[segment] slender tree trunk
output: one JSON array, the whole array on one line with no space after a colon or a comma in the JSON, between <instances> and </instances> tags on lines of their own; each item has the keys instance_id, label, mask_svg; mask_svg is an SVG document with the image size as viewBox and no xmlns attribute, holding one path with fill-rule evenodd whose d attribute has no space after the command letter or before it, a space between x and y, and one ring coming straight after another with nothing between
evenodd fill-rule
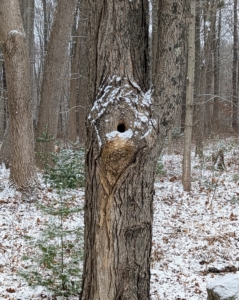
<instances>
[{"instance_id":1,"label":"slender tree trunk","mask_svg":"<svg viewBox=\"0 0 239 300\"><path fill-rule=\"evenodd\" d=\"M3 100L2 102L4 106L4 113L2 121L4 126L3 137L0 154L0 162L5 164L8 169L10 167L11 151L11 143L10 134L9 123L10 121L8 115L8 109L7 90L6 77L5 64L3 60L2 69L2 79L3 77L2 84L2 96Z\"/></svg>"},{"instance_id":2,"label":"slender tree trunk","mask_svg":"<svg viewBox=\"0 0 239 300\"><path fill-rule=\"evenodd\" d=\"M6 93L4 85L4 61L0 61L0 78L1 76L0 85L0 121L0 139L1 141L4 135L5 127L5 103ZM0 48L0 53L2 58L2 52Z\"/></svg>"},{"instance_id":3,"label":"slender tree trunk","mask_svg":"<svg viewBox=\"0 0 239 300\"><path fill-rule=\"evenodd\" d=\"M14 0L4 0L0 2L0 12L1 16L0 21L0 34L4 56L6 67L7 90L8 94L9 110L10 119L11 153L10 179L18 188L27 188L35 182L34 145L34 140L32 114L30 80L30 75L29 56L27 47L25 34L23 28L18 1Z\"/></svg>"},{"instance_id":4,"label":"slender tree trunk","mask_svg":"<svg viewBox=\"0 0 239 300\"><path fill-rule=\"evenodd\" d=\"M44 45L44 54L45 56L47 52L48 40L48 35L49 37L48 31L48 27L49 25L47 21L47 9L46 0L42 0L43 10L43 18L44 22L43 27Z\"/></svg>"},{"instance_id":5,"label":"slender tree trunk","mask_svg":"<svg viewBox=\"0 0 239 300\"><path fill-rule=\"evenodd\" d=\"M201 19L201 4L199 0L196 4L195 30L195 73L194 88L195 114L194 119L195 127L194 134L196 146L195 153L196 157L198 154L201 159L203 156L203 138L204 118L204 105L203 100L204 98L200 95L202 79L201 72L202 74L201 59L201 41L200 37L201 25L200 17Z\"/></svg>"},{"instance_id":6,"label":"slender tree trunk","mask_svg":"<svg viewBox=\"0 0 239 300\"><path fill-rule=\"evenodd\" d=\"M208 1L204 10L204 36L205 34L204 41L205 45L204 54L206 65L205 63L203 78L205 77L205 89L203 92L205 95L204 102L205 100L205 107L204 124L205 122L204 130L204 134L207 139L211 132L211 128L212 122L211 118L212 112L212 106L213 100L212 96L213 90L213 73L214 75L213 66L213 40L215 29L216 12L217 6L217 0L212 1Z\"/></svg>"},{"instance_id":7,"label":"slender tree trunk","mask_svg":"<svg viewBox=\"0 0 239 300\"><path fill-rule=\"evenodd\" d=\"M70 88L69 113L69 140L74 143L77 141L76 120L76 99L78 83L79 73L79 53L78 30L76 30L80 27L78 26L79 20L79 0L78 0L76 9L75 13L74 24L72 30L72 35L71 56L71 73Z\"/></svg>"},{"instance_id":8,"label":"slender tree trunk","mask_svg":"<svg viewBox=\"0 0 239 300\"><path fill-rule=\"evenodd\" d=\"M43 79L41 94L41 99L39 111L39 115L37 133L37 137L40 138L44 132L48 137L48 142L42 143L40 142L36 144L36 150L38 154L43 153L46 158L54 149L54 140L57 135L58 121L63 81L67 79L64 78L65 72L65 68L67 64L68 52L71 30L73 22L76 0L61 0L63 1L58 1L49 41L47 50L47 54L45 59ZM39 159L37 161L39 167L43 167L44 163Z\"/></svg>"},{"instance_id":9,"label":"slender tree trunk","mask_svg":"<svg viewBox=\"0 0 239 300\"><path fill-rule=\"evenodd\" d=\"M232 79L233 99L233 107L232 124L232 128L236 131L234 132L238 132L238 104L237 85L237 79L238 73L237 75L238 61L238 28L237 30L238 22L238 15L237 11L238 1L234 0L234 11L233 38L233 58L232 75Z\"/></svg>"},{"instance_id":10,"label":"slender tree trunk","mask_svg":"<svg viewBox=\"0 0 239 300\"><path fill-rule=\"evenodd\" d=\"M157 16L160 21L158 33L154 46L155 70L166 70L163 74L159 72L154 77L155 93L153 99L150 90L148 30L148 1L107 1L89 0L89 42L91 46L89 53L89 98L92 108L87 119L86 168L85 236L85 257L81 300L150 299L150 258L152 235L154 180L154 168L169 127L173 120L180 102L183 73L182 75L183 36L185 21L182 17L184 8L180 0L175 8L174 1L169 1L163 6L160 0L156 3L158 8Z\"/></svg>"},{"instance_id":11,"label":"slender tree trunk","mask_svg":"<svg viewBox=\"0 0 239 300\"><path fill-rule=\"evenodd\" d=\"M221 8L219 8L218 27L217 25L218 30L216 32L216 25L215 27L214 48L214 93L215 99L214 97L213 114L213 119L212 117L213 123L213 130L216 132L221 130L220 117L220 101L219 96L220 92L219 85L220 65L220 45L221 25Z\"/></svg>"},{"instance_id":12,"label":"slender tree trunk","mask_svg":"<svg viewBox=\"0 0 239 300\"><path fill-rule=\"evenodd\" d=\"M79 140L81 145L85 145L86 137L86 129L85 122L87 109L89 105L87 101L88 77L87 75L88 71L89 59L88 54L88 50L90 46L88 42L88 29L87 25L88 21L87 16L88 18L88 11L89 9L88 0L80 0L80 10L79 33L78 41L79 45L79 80L78 84L77 103L77 129Z\"/></svg>"},{"instance_id":13,"label":"slender tree trunk","mask_svg":"<svg viewBox=\"0 0 239 300\"><path fill-rule=\"evenodd\" d=\"M34 71L35 53L34 31L35 1L33 0L21 0L20 2L19 0L21 11L21 13L23 21L24 30L26 34L27 43L28 47L30 63L30 70L31 90L31 94L33 110L33 115L34 123L37 117L37 98L35 90L36 83L35 82L35 71Z\"/></svg>"},{"instance_id":14,"label":"slender tree trunk","mask_svg":"<svg viewBox=\"0 0 239 300\"><path fill-rule=\"evenodd\" d=\"M183 187L185 191L191 191L191 144L192 140L193 112L193 105L194 83L195 57L195 18L196 4L195 0L191 0L191 11L189 25L188 48L188 65L187 74L186 97L186 115L185 119L184 142L183 165L182 177Z\"/></svg>"}]
</instances>

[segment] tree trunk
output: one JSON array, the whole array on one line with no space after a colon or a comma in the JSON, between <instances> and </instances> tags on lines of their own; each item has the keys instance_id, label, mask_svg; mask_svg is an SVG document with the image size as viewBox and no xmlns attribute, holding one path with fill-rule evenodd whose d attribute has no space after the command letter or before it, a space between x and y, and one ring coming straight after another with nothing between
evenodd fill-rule
<instances>
[{"instance_id":1,"label":"tree trunk","mask_svg":"<svg viewBox=\"0 0 239 300\"><path fill-rule=\"evenodd\" d=\"M195 153L196 157L198 154L201 159L203 156L203 145L204 111L204 105L203 101L204 97L200 95L202 82L201 53L201 41L200 37L201 25L201 4L199 0L196 4L195 30L195 72L194 95L195 111L194 120L195 125L194 130L194 134L196 146Z\"/></svg>"},{"instance_id":2,"label":"tree trunk","mask_svg":"<svg viewBox=\"0 0 239 300\"><path fill-rule=\"evenodd\" d=\"M204 126L204 133L206 138L209 138L211 131L212 120L211 119L212 103L213 97L212 99L213 85L213 73L214 75L213 66L213 40L215 28L215 20L216 16L217 0L212 0L214 1L207 2L207 6L204 9L204 35L205 35L204 39L205 47L204 51L205 62L203 78L205 77L205 88L204 92L205 96L204 101L205 99L205 105Z\"/></svg>"},{"instance_id":3,"label":"tree trunk","mask_svg":"<svg viewBox=\"0 0 239 300\"><path fill-rule=\"evenodd\" d=\"M50 153L54 151L54 140L57 135L58 121L62 88L65 72L65 67L67 64L68 52L71 30L73 22L76 0L63 0L58 2L53 23L47 50L47 54L45 59L43 79L41 95L37 133L37 137L41 138L42 134L46 134L48 137L48 142L40 142L36 144L36 150L38 154L44 154L49 163L50 159L46 155L50 157ZM37 163L39 167L44 167L44 163L38 157Z\"/></svg>"},{"instance_id":4,"label":"tree trunk","mask_svg":"<svg viewBox=\"0 0 239 300\"><path fill-rule=\"evenodd\" d=\"M221 25L221 7L219 8L218 27L217 25L218 30L216 32L216 27L215 25L214 45L214 93L215 99L214 97L213 112L213 119L212 117L213 123L213 129L216 133L222 129L221 127L220 118L220 102L219 95L220 91L219 86L220 64L220 45Z\"/></svg>"},{"instance_id":5,"label":"tree trunk","mask_svg":"<svg viewBox=\"0 0 239 300\"><path fill-rule=\"evenodd\" d=\"M6 120L6 98L7 100L6 91L5 77L5 73L4 60L0 61L0 78L1 76L0 84L0 95L1 99L0 106L0 140L2 140L4 135ZM2 58L2 52L0 48L0 53Z\"/></svg>"},{"instance_id":6,"label":"tree trunk","mask_svg":"<svg viewBox=\"0 0 239 300\"><path fill-rule=\"evenodd\" d=\"M19 188L27 188L35 182L34 145L33 123L32 116L30 81L30 74L29 57L25 35L22 24L19 5L17 0L4 0L0 2L0 11L1 15L0 24L0 33L1 41L4 41L2 45L6 67L6 72L8 99L10 120L11 154L10 180Z\"/></svg>"},{"instance_id":7,"label":"tree trunk","mask_svg":"<svg viewBox=\"0 0 239 300\"><path fill-rule=\"evenodd\" d=\"M79 41L78 43L79 37L79 32L78 34L79 26L79 0L78 0L76 9L75 13L74 24L72 29L71 56L71 74L70 87L69 114L69 140L74 143L77 141L76 120L76 99L78 86L79 76Z\"/></svg>"},{"instance_id":8,"label":"tree trunk","mask_svg":"<svg viewBox=\"0 0 239 300\"><path fill-rule=\"evenodd\" d=\"M48 35L49 29L48 31L49 25L47 21L47 7L46 0L42 0L43 10L43 23L44 21L43 28L44 44L44 55L46 55L47 51L48 44L48 40L49 34Z\"/></svg>"},{"instance_id":9,"label":"tree trunk","mask_svg":"<svg viewBox=\"0 0 239 300\"><path fill-rule=\"evenodd\" d=\"M184 142L183 165L182 179L184 191L191 191L191 150L193 118L193 103L194 81L195 59L195 8L196 4L195 0L191 0L191 11L189 25L188 49L188 65L187 74L186 97L186 115L185 119Z\"/></svg>"},{"instance_id":10,"label":"tree trunk","mask_svg":"<svg viewBox=\"0 0 239 300\"><path fill-rule=\"evenodd\" d=\"M154 181L154 169L167 132L176 112L176 107L180 105L179 96L181 89L181 81L180 76L183 50L182 39L182 31L185 31L184 21L182 17L183 8L180 1L175 8L174 1L168 1L167 5L162 5L160 0L157 4L162 22L158 25L160 30L155 49L161 51L153 54L157 68L169 66L164 74L160 73L153 78L153 83L159 82L159 87L155 85L155 105L150 91L148 29L148 1L106 1L90 0L89 25L88 24L90 49L89 70L89 98L92 108L87 119L86 168L85 236L85 257L81 300L150 299L150 257L152 238L152 232ZM159 89L164 89L161 96Z\"/></svg>"},{"instance_id":11,"label":"tree trunk","mask_svg":"<svg viewBox=\"0 0 239 300\"><path fill-rule=\"evenodd\" d=\"M80 13L78 23L78 27L74 35L74 39L71 76L70 99L70 106L69 129L69 139L73 142L77 142L77 135L79 138L79 142L82 147L85 143L86 137L86 133L85 122L87 106L89 105L87 102L87 88L88 82L87 78L88 66L88 53L87 30L87 24L88 0L83 0L79 2L79 7Z\"/></svg>"},{"instance_id":12,"label":"tree trunk","mask_svg":"<svg viewBox=\"0 0 239 300\"><path fill-rule=\"evenodd\" d=\"M238 132L238 104L237 85L237 79L238 73L237 75L238 55L238 31L237 27L238 21L238 16L237 9L238 1L234 0L234 10L233 37L233 58L232 75L232 79L233 99L233 107L232 124L232 128L236 131L234 132Z\"/></svg>"},{"instance_id":13,"label":"tree trunk","mask_svg":"<svg viewBox=\"0 0 239 300\"><path fill-rule=\"evenodd\" d=\"M88 4L88 0L80 0L80 10L79 31L79 35L78 39L79 47L79 79L78 83L77 106L77 129L79 140L81 145L85 145L86 137L86 129L85 122L87 109L89 105L87 101L88 77L87 75L89 62L88 51L90 46L88 42L88 36L87 17L89 8Z\"/></svg>"},{"instance_id":14,"label":"tree trunk","mask_svg":"<svg viewBox=\"0 0 239 300\"><path fill-rule=\"evenodd\" d=\"M34 31L35 1L33 0L22 0L18 2L20 3L20 5L22 18L23 22L24 30L26 34L27 43L28 47L30 63L30 70L31 90L31 94L33 110L33 115L34 123L37 117L37 97L36 93L35 76L34 66L35 60L35 48L34 35Z\"/></svg>"}]
</instances>

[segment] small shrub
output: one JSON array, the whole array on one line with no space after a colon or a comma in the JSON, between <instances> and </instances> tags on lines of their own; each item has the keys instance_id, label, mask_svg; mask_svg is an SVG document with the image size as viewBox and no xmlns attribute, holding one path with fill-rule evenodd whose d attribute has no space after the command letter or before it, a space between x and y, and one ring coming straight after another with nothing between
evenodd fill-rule
<instances>
[{"instance_id":1,"label":"small shrub","mask_svg":"<svg viewBox=\"0 0 239 300\"><path fill-rule=\"evenodd\" d=\"M233 180L234 182L238 182L239 180L239 174L234 174L233 176Z\"/></svg>"},{"instance_id":2,"label":"small shrub","mask_svg":"<svg viewBox=\"0 0 239 300\"><path fill-rule=\"evenodd\" d=\"M43 230L38 238L26 236L29 247L28 253L22 258L26 263L26 269L19 270L18 274L26 280L29 286L34 287L39 286L43 286L55 296L68 297L72 295L78 295L81 284L81 266L83 259L83 231L81 227L69 228L69 220L72 215L82 210L73 206L75 200L72 198L66 199L61 195L59 195L59 199L54 199L48 206L38 205L38 207L48 218L47 223L43 225Z\"/></svg>"},{"instance_id":3,"label":"small shrub","mask_svg":"<svg viewBox=\"0 0 239 300\"><path fill-rule=\"evenodd\" d=\"M164 166L162 162L162 161L161 157L157 162L155 171L156 173L156 175L161 176L166 175L166 169L165 171Z\"/></svg>"},{"instance_id":4,"label":"small shrub","mask_svg":"<svg viewBox=\"0 0 239 300\"><path fill-rule=\"evenodd\" d=\"M44 177L45 179L53 188L60 189L72 188L73 189L83 187L85 183L84 162L84 150L82 149L75 151L69 149L65 149L60 152L52 154L52 160L54 164L53 166L48 164L46 165Z\"/></svg>"},{"instance_id":5,"label":"small shrub","mask_svg":"<svg viewBox=\"0 0 239 300\"><path fill-rule=\"evenodd\" d=\"M174 127L172 130L172 137L174 140L178 140L184 136L184 133L182 133L180 128L178 127Z\"/></svg>"}]
</instances>

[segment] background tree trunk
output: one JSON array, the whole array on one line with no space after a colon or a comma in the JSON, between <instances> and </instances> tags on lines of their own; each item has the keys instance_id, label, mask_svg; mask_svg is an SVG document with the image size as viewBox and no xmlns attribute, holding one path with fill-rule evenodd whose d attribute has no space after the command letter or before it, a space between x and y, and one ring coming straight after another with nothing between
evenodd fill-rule
<instances>
[{"instance_id":1,"label":"background tree trunk","mask_svg":"<svg viewBox=\"0 0 239 300\"><path fill-rule=\"evenodd\" d=\"M88 50L90 46L88 42L88 29L87 25L88 21L87 16L88 18L88 11L89 9L88 0L80 0L80 10L79 31L79 35L78 39L79 47L79 77L77 99L77 129L79 140L81 145L85 145L86 137L86 129L85 124L86 114L89 104L87 101L88 79L88 71L89 61Z\"/></svg>"},{"instance_id":2,"label":"background tree trunk","mask_svg":"<svg viewBox=\"0 0 239 300\"><path fill-rule=\"evenodd\" d=\"M59 1L56 10L49 41L47 51L44 67L43 81L42 85L40 106L39 111L39 116L37 132L37 138L41 137L43 133L46 133L49 138L49 142L42 143L40 142L36 144L36 150L38 154L43 153L47 156L47 154L53 152L54 148L54 140L57 135L58 121L63 81L67 79L64 78L68 55L68 49L72 25L73 23L76 0L65 0L63 1ZM39 167L44 167L42 161L38 158L37 162Z\"/></svg>"},{"instance_id":3,"label":"background tree trunk","mask_svg":"<svg viewBox=\"0 0 239 300\"><path fill-rule=\"evenodd\" d=\"M33 115L34 123L36 122L37 116L37 104L38 106L37 99L36 91L35 78L35 72L34 68L35 58L35 51L34 30L35 1L33 0L23 0L19 1L21 12L23 22L24 30L26 34L27 43L29 52L30 66L30 70L31 90L31 94L33 111Z\"/></svg>"},{"instance_id":4,"label":"background tree trunk","mask_svg":"<svg viewBox=\"0 0 239 300\"><path fill-rule=\"evenodd\" d=\"M23 28L18 1L14 0L4 0L0 2L0 11L1 15L0 24L0 34L6 67L6 72L8 99L9 106L11 146L11 156L10 179L18 188L26 188L33 184L36 178L35 175L34 152L34 140L32 114L30 82L30 74L29 57L25 35Z\"/></svg>"},{"instance_id":5,"label":"background tree trunk","mask_svg":"<svg viewBox=\"0 0 239 300\"><path fill-rule=\"evenodd\" d=\"M195 72L194 95L195 108L194 121L195 125L194 130L194 134L196 146L195 151L195 155L201 158L203 157L203 144L204 112L204 105L203 100L204 98L201 94L200 96L202 79L201 50L201 41L200 37L201 25L201 12L202 10L200 1L197 1L196 6L195 29Z\"/></svg>"},{"instance_id":6,"label":"background tree trunk","mask_svg":"<svg viewBox=\"0 0 239 300\"><path fill-rule=\"evenodd\" d=\"M159 83L159 87L155 85L155 106L151 101L149 64L148 25L148 0L126 2L113 0L106 3L95 0L89 0L89 42L91 46L89 53L89 98L92 108L87 119L86 169L85 235L85 258L81 300L150 299L150 257L152 237L152 226L153 210L152 205L154 190L154 169L165 137L179 105L182 85L185 74L181 74L182 70L182 57L184 53L183 36L185 21L182 16L185 8L180 0L175 7L174 1L169 1L164 5L157 0L157 16L161 23L157 25L159 29L153 56L156 60L157 70L165 70L165 73L160 72L153 79L153 83Z\"/></svg>"},{"instance_id":7,"label":"background tree trunk","mask_svg":"<svg viewBox=\"0 0 239 300\"><path fill-rule=\"evenodd\" d=\"M80 17L79 8L79 0L78 0L76 9L75 14L74 24L72 30L72 35L71 56L71 71L70 90L69 109L70 107L69 114L69 140L74 143L77 141L76 117L76 100L78 87L79 77L79 44L78 39L79 41L79 31L78 33L79 27L79 15Z\"/></svg>"},{"instance_id":8,"label":"background tree trunk","mask_svg":"<svg viewBox=\"0 0 239 300\"><path fill-rule=\"evenodd\" d=\"M220 132L222 128L221 126L220 117L220 101L219 97L220 91L219 87L220 83L219 84L220 66L220 45L221 25L221 6L219 9L218 23L217 30L215 25L214 45L214 93L215 99L214 97L213 112L213 116L212 120L213 124L213 128L214 132Z\"/></svg>"},{"instance_id":9,"label":"background tree trunk","mask_svg":"<svg viewBox=\"0 0 239 300\"><path fill-rule=\"evenodd\" d=\"M192 137L193 115L193 106L194 84L194 79L195 73L194 75L195 65L195 13L196 9L195 8L196 4L195 0L191 0L191 11L189 25L188 48L188 65L187 74L186 97L186 115L185 119L184 142L183 165L182 179L184 191L191 191L191 147Z\"/></svg>"},{"instance_id":10,"label":"background tree trunk","mask_svg":"<svg viewBox=\"0 0 239 300\"><path fill-rule=\"evenodd\" d=\"M238 63L238 30L237 26L238 22L238 15L237 11L238 1L234 0L234 18L233 29L234 27L233 36L233 57L232 76L232 82L233 102L233 107L232 124L232 128L236 131L234 132L238 132L238 104L237 85L237 79L238 73L237 75Z\"/></svg>"}]
</instances>

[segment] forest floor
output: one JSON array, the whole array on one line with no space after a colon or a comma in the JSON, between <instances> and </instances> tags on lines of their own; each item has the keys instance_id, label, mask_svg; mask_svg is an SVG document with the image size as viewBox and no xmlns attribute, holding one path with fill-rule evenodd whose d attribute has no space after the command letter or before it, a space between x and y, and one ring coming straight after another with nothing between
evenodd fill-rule
<instances>
[{"instance_id":1,"label":"forest floor","mask_svg":"<svg viewBox=\"0 0 239 300\"><path fill-rule=\"evenodd\" d=\"M174 146L171 154L167 153L167 148L164 149L162 157L158 167L158 173L155 184L153 239L151 274L151 300L192 300L207 299L206 287L208 282L229 273L235 273L239 267L239 144L236 138L229 138L225 140L213 139L205 145L203 161L196 158L192 150L192 192L184 192L181 184L182 162L182 142L177 142ZM35 299L52 299L42 286L34 289L29 287L25 281L16 274L20 268L27 269L26 262L22 260L22 256L28 251L29 247L23 235L39 236L46 222L45 215L36 207L35 202L47 203L57 196L54 191L42 182L41 189L37 190L35 195L27 201L20 201L22 195L7 186L8 172L3 166L0 170L0 181L2 189L0 196L0 299L22 300ZM212 163L212 153L220 149L224 151L226 169L222 171L216 170ZM83 189L67 191L67 194L72 196L76 206L83 206L84 200ZM69 222L83 226L83 216L81 212L73 215ZM78 299L75 297L70 297L71 300Z\"/></svg>"}]
</instances>

